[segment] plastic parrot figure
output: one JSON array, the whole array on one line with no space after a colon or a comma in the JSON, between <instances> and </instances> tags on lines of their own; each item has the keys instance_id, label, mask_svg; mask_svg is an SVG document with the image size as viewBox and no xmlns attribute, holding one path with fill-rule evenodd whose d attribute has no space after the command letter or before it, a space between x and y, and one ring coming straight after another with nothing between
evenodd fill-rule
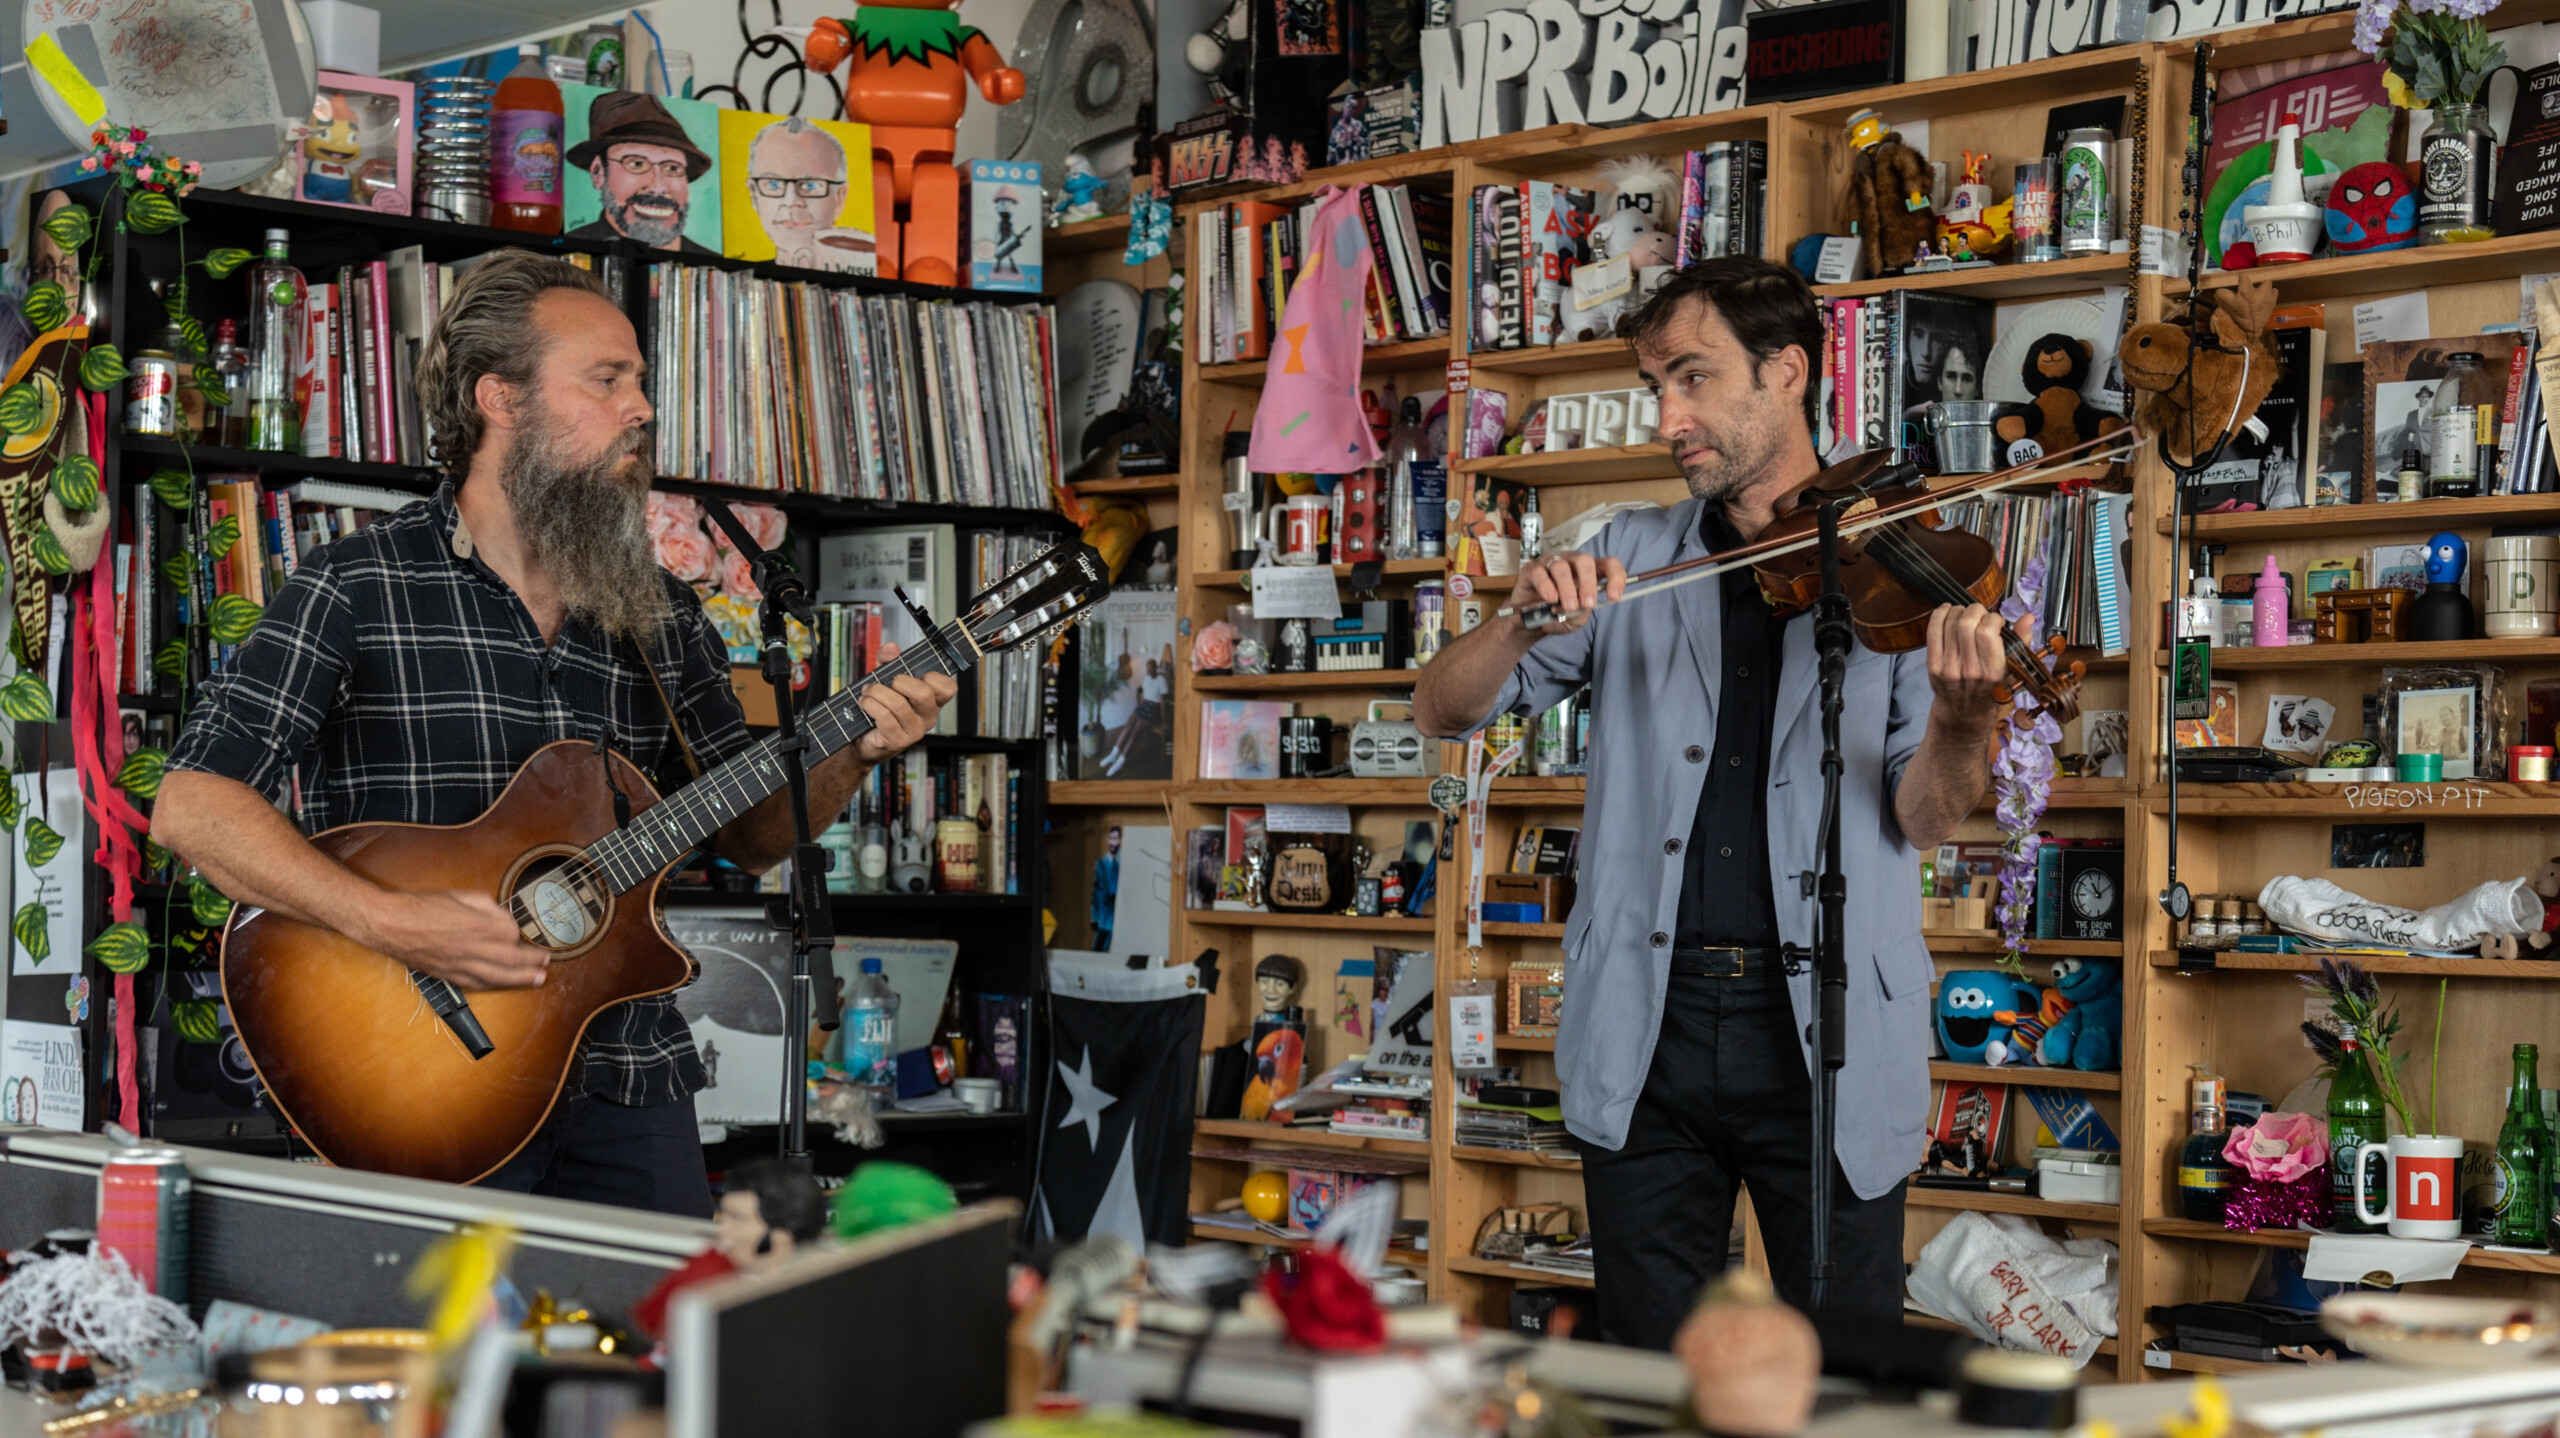
<instances>
[{"instance_id":1,"label":"plastic parrot figure","mask_svg":"<svg viewBox=\"0 0 2560 1438\"><path fill-rule=\"evenodd\" d=\"M862 6L845 19L822 18L812 28L803 52L810 69L829 74L850 60L846 81L846 118L871 127L875 200L894 205L880 219L880 274L938 286L958 284L960 175L952 162L970 81L991 104L1012 104L1027 93L1023 72L1006 65L983 33L962 23L943 0L887 0Z\"/></svg>"}]
</instances>

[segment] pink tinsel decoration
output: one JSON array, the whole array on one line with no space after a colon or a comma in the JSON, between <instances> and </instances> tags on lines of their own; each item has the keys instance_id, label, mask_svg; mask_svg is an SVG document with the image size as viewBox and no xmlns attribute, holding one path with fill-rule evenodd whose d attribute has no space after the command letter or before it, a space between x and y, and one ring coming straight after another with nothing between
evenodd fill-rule
<instances>
[{"instance_id":1,"label":"pink tinsel decoration","mask_svg":"<svg viewBox=\"0 0 2560 1438\"><path fill-rule=\"evenodd\" d=\"M2243 1232L2258 1228L2291 1230L2306 1226L2325 1227L2331 1216L2332 1195L2329 1174L2324 1166L2290 1182L2272 1182L2243 1176L2227 1200L2223 1222L2226 1229Z\"/></svg>"}]
</instances>

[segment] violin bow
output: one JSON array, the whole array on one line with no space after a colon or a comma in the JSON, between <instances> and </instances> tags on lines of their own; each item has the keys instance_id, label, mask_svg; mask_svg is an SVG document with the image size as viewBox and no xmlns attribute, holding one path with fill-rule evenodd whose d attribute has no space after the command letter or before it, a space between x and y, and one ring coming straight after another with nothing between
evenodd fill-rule
<instances>
[{"instance_id":1,"label":"violin bow","mask_svg":"<svg viewBox=\"0 0 2560 1438\"><path fill-rule=\"evenodd\" d=\"M1916 511L1960 499L1993 493L2048 477L2046 471L2132 457L2145 442L2128 427L2013 468L1995 472L1894 505L1885 505L1839 524L1838 535L1843 539L1896 522ZM1592 609L1646 597L1819 545L1818 532L1789 538L1759 541L1630 576L1617 601L1601 592ZM1525 627L1537 628L1584 611L1535 602L1503 606L1496 616L1517 616Z\"/></svg>"}]
</instances>

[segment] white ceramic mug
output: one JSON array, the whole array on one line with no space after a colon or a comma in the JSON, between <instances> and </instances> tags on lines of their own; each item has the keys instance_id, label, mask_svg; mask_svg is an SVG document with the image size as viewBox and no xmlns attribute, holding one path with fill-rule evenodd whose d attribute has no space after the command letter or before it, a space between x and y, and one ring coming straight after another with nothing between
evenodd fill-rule
<instances>
[{"instance_id":1,"label":"white ceramic mug","mask_svg":"<svg viewBox=\"0 0 2560 1438\"><path fill-rule=\"evenodd\" d=\"M2392 1135L2385 1146L2366 1144L2356 1158L2355 1195L2358 1218L2369 1224L2386 1224L2392 1237L2445 1240L2461 1237L2459 1173L2464 1143L2457 1135ZM2367 1206L2366 1163L2380 1153L2389 1165L2388 1205L2379 1212Z\"/></svg>"},{"instance_id":2,"label":"white ceramic mug","mask_svg":"<svg viewBox=\"0 0 2560 1438\"><path fill-rule=\"evenodd\" d=\"M2482 541L2483 602L2483 633L2489 637L2546 637L2560 632L2560 613L2555 613L2555 604L2560 602L2560 585L2555 585L2555 577L2560 575L2560 541L2546 535L2494 536Z\"/></svg>"}]
</instances>

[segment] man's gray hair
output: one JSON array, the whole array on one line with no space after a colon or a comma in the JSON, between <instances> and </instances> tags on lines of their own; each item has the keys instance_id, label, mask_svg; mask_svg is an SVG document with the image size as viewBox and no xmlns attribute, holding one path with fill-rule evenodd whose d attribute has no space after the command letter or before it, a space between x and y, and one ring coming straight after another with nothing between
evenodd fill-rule
<instances>
[{"instance_id":1,"label":"man's gray hair","mask_svg":"<svg viewBox=\"0 0 2560 1438\"><path fill-rule=\"evenodd\" d=\"M459 480L479 447L486 424L475 393L482 375L495 375L510 386L530 388L545 350L532 312L544 293L559 289L580 290L611 301L609 293L595 273L517 247L494 251L467 273L445 303L419 360L417 385L435 463Z\"/></svg>"}]
</instances>

